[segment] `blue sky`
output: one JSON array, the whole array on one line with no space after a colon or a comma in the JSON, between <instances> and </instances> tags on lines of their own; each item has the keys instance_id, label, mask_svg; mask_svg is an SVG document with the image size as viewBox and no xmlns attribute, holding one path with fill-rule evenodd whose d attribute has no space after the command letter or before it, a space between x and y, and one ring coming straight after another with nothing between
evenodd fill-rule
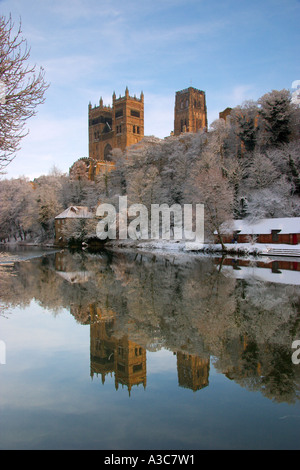
<instances>
[{"instance_id":1,"label":"blue sky","mask_svg":"<svg viewBox=\"0 0 300 470\"><path fill-rule=\"evenodd\" d=\"M0 14L6 16L11 13L16 24L21 17L23 34L31 48L30 61L45 69L46 79L51 85L47 92L45 104L39 107L37 115L28 122L30 133L22 142L22 149L7 169L7 178L23 175L31 178L48 173L54 165L65 173L77 158L88 156L88 103L97 104L102 95L105 105L112 104L112 93L123 96L127 85L131 95L145 93L145 134L164 138L173 130L175 92L190 86L206 91L209 125L226 106L234 107L250 99L254 100L274 89L290 89L294 81L300 79L299 45L300 41L300 0L292 0L150 0L19 0L0 0Z\"/></svg>"}]
</instances>

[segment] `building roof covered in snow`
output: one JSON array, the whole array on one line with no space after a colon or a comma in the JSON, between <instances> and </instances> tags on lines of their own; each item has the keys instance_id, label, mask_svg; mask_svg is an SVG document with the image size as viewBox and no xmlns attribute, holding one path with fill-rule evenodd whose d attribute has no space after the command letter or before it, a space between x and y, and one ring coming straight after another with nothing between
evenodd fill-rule
<instances>
[{"instance_id":1,"label":"building roof covered in snow","mask_svg":"<svg viewBox=\"0 0 300 470\"><path fill-rule=\"evenodd\" d=\"M250 220L244 219L237 220L233 220L231 224L224 224L221 228L222 233L230 233L237 232L242 235L243 234L247 235L248 234L270 234L273 230L280 231L279 233L284 234L293 234L300 233L300 217L291 217L289 218L266 218L251 222Z\"/></svg>"},{"instance_id":2,"label":"building roof covered in snow","mask_svg":"<svg viewBox=\"0 0 300 470\"><path fill-rule=\"evenodd\" d=\"M85 206L70 206L65 210L54 218L56 219L77 218L93 218L94 216L92 212Z\"/></svg>"}]
</instances>

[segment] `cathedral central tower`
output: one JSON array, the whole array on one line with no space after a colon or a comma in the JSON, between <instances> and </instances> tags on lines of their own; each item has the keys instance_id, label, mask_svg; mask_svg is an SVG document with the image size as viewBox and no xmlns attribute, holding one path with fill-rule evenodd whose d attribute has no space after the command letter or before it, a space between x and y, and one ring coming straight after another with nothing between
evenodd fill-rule
<instances>
[{"instance_id":1,"label":"cathedral central tower","mask_svg":"<svg viewBox=\"0 0 300 470\"><path fill-rule=\"evenodd\" d=\"M190 87L189 88L176 92L175 100L174 121L174 135L177 136L184 132L196 132L199 130L207 128L207 113L205 93L206 92Z\"/></svg>"}]
</instances>

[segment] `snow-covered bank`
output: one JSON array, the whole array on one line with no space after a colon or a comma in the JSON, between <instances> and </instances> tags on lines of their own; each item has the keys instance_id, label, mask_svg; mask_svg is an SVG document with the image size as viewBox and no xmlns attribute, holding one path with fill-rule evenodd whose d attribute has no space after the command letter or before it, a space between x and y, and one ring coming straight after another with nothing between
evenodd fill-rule
<instances>
[{"instance_id":1,"label":"snow-covered bank","mask_svg":"<svg viewBox=\"0 0 300 470\"><path fill-rule=\"evenodd\" d=\"M139 250L145 250L150 251L155 250L167 252L187 252L213 254L224 254L241 256L245 256L249 255L257 257L258 256L272 256L272 251L276 252L276 257L281 250L283 256L291 256L300 257L300 245L274 244L243 243L225 244L225 250L221 244L201 244L194 242L190 242L166 240L152 240L146 241L124 240L115 240L105 244L109 248L131 248Z\"/></svg>"},{"instance_id":2,"label":"snow-covered bank","mask_svg":"<svg viewBox=\"0 0 300 470\"><path fill-rule=\"evenodd\" d=\"M202 244L194 242L190 242L169 240L134 240L129 239L125 240L114 240L106 242L101 249L127 249L148 252L154 252L178 254L197 254L214 255L257 258L260 257L279 257L300 258L300 245L274 244L246 243L239 243L225 244L225 249L219 244L208 243ZM31 248L34 250L39 249L49 253L50 249L59 250L63 248L50 243L37 244L39 243L20 243L2 244L2 246L10 251L19 248L26 250ZM81 249L88 249L90 245L86 244Z\"/></svg>"},{"instance_id":3,"label":"snow-covered bank","mask_svg":"<svg viewBox=\"0 0 300 470\"><path fill-rule=\"evenodd\" d=\"M225 244L225 248L224 250L220 244L213 244L205 245L198 247L192 244L186 248L187 250L196 251L217 252L221 252L227 254L245 255L262 256L272 256L273 254L277 256L281 255L284 256L293 256L300 257L300 245L278 244L245 243L234 243L232 244Z\"/></svg>"}]
</instances>

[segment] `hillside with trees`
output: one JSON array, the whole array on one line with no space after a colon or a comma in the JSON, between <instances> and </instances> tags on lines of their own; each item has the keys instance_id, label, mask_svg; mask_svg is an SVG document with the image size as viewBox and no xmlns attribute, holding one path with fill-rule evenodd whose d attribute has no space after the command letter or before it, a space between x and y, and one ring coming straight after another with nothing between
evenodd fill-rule
<instances>
[{"instance_id":1,"label":"hillside with trees","mask_svg":"<svg viewBox=\"0 0 300 470\"><path fill-rule=\"evenodd\" d=\"M16 239L46 241L54 238L54 217L70 205L82 205L94 210L100 202L109 202L118 208L118 196L128 195L128 204L141 203L150 209L151 203L166 204L203 203L205 207L205 223L208 237L225 221L243 218L258 219L266 217L295 217L300 215L300 108L292 103L290 92L286 90L273 91L262 96L257 102L246 102L232 110L228 118L214 121L207 132L187 133L162 139L147 136L139 143L129 148L123 153L118 149L114 149L111 156L115 164L115 170L100 174L93 182L88 179L87 159L83 158L75 162L68 175L60 173L57 169L30 182L25 178L2 180L0 186L0 240L5 241Z\"/></svg>"}]
</instances>

